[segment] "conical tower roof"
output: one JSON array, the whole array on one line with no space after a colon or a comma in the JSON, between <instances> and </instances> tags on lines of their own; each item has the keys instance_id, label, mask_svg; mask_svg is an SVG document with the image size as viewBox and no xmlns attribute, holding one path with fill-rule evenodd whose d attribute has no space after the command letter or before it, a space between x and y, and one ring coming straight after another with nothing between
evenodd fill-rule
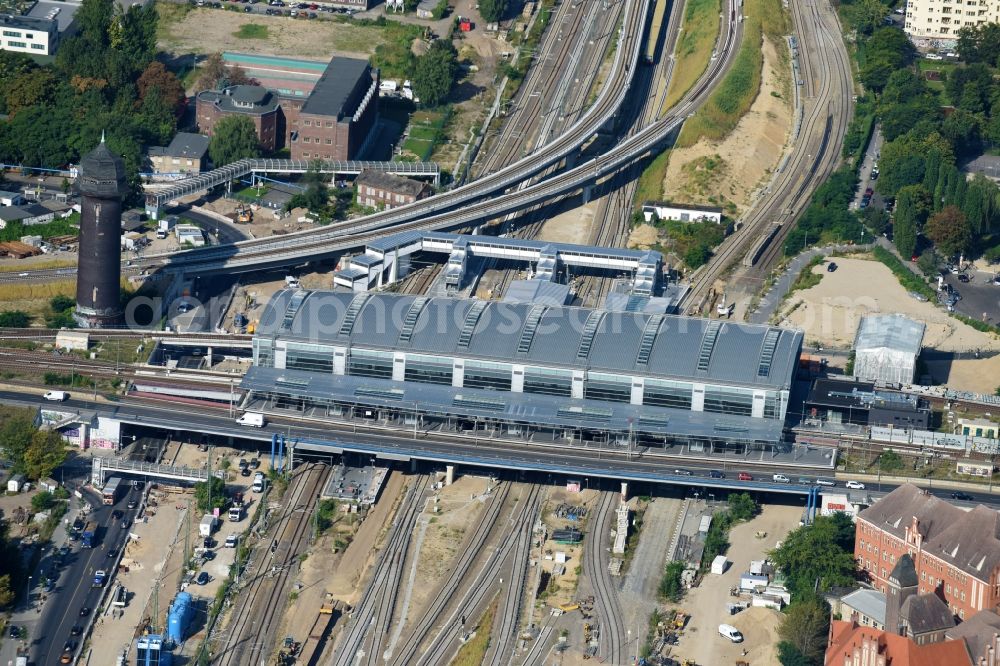
<instances>
[{"instance_id":1,"label":"conical tower roof","mask_svg":"<svg viewBox=\"0 0 1000 666\"><path fill-rule=\"evenodd\" d=\"M103 198L114 198L123 196L128 190L123 159L109 150L102 136L102 141L95 149L82 158L79 170L78 187L81 194Z\"/></svg>"}]
</instances>

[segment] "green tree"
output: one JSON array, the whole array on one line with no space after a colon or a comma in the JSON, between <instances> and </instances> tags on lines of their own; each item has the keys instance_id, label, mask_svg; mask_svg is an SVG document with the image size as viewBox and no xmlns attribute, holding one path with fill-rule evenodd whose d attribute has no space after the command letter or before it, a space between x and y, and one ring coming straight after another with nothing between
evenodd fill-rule
<instances>
[{"instance_id":1,"label":"green tree","mask_svg":"<svg viewBox=\"0 0 1000 666\"><path fill-rule=\"evenodd\" d=\"M0 577L0 608L5 608L14 602L16 595L11 583L11 574L5 574Z\"/></svg>"},{"instance_id":2,"label":"green tree","mask_svg":"<svg viewBox=\"0 0 1000 666\"><path fill-rule=\"evenodd\" d=\"M217 168L243 159L258 157L260 153L259 141L253 121L248 117L240 115L222 118L214 127L209 146L209 155Z\"/></svg>"},{"instance_id":3,"label":"green tree","mask_svg":"<svg viewBox=\"0 0 1000 666\"><path fill-rule=\"evenodd\" d=\"M506 7L506 0L480 0L479 5L480 14L483 20L490 23L500 21Z\"/></svg>"},{"instance_id":4,"label":"green tree","mask_svg":"<svg viewBox=\"0 0 1000 666\"><path fill-rule=\"evenodd\" d=\"M31 479L40 479L50 476L55 469L64 462L68 454L66 442L58 432L35 430L32 435L30 445L24 455L24 473Z\"/></svg>"},{"instance_id":5,"label":"green tree","mask_svg":"<svg viewBox=\"0 0 1000 666\"><path fill-rule=\"evenodd\" d=\"M447 99L456 80L458 72L457 53L451 41L445 40L439 40L434 42L426 54L418 58L413 77L413 87L416 95L424 106L435 107L444 103Z\"/></svg>"},{"instance_id":6,"label":"green tree","mask_svg":"<svg viewBox=\"0 0 1000 666\"><path fill-rule=\"evenodd\" d=\"M795 595L808 595L815 587L821 593L834 586L846 586L854 582L856 565L853 554L854 538L854 526L851 518L840 512L827 516L818 516L812 524L803 526L791 532L780 547L771 552L771 560L787 576L790 591Z\"/></svg>"},{"instance_id":7,"label":"green tree","mask_svg":"<svg viewBox=\"0 0 1000 666\"><path fill-rule=\"evenodd\" d=\"M214 90L236 85L254 85L259 84L256 80L248 76L245 71L237 65L227 65L219 51L209 55L201 65L201 73L196 84L197 90Z\"/></svg>"},{"instance_id":8,"label":"green tree","mask_svg":"<svg viewBox=\"0 0 1000 666\"><path fill-rule=\"evenodd\" d=\"M917 235L930 207L930 197L921 185L911 185L899 189L894 217L894 242L898 251L905 261L915 254L917 242Z\"/></svg>"},{"instance_id":9,"label":"green tree","mask_svg":"<svg viewBox=\"0 0 1000 666\"><path fill-rule=\"evenodd\" d=\"M759 512L759 507L756 501L747 493L731 493L728 498L729 512L734 521L747 521L754 517Z\"/></svg>"},{"instance_id":10,"label":"green tree","mask_svg":"<svg viewBox=\"0 0 1000 666\"><path fill-rule=\"evenodd\" d=\"M178 118L184 113L186 104L185 92L180 80L159 61L153 61L146 68L136 82L140 100L145 100L148 94L154 89L159 91L161 102L169 107Z\"/></svg>"},{"instance_id":11,"label":"green tree","mask_svg":"<svg viewBox=\"0 0 1000 666\"><path fill-rule=\"evenodd\" d=\"M12 115L25 108L50 105L53 101L58 88L58 84L55 76L50 69L42 69L23 73L9 82L4 94L8 112Z\"/></svg>"},{"instance_id":12,"label":"green tree","mask_svg":"<svg viewBox=\"0 0 1000 666\"><path fill-rule=\"evenodd\" d=\"M325 207L328 203L329 195L327 184L327 178L320 172L321 160L315 160L309 166L304 176L303 180L307 185L304 195L304 201L306 206L311 210L318 211Z\"/></svg>"},{"instance_id":13,"label":"green tree","mask_svg":"<svg viewBox=\"0 0 1000 666\"><path fill-rule=\"evenodd\" d=\"M64 295L58 295L51 298L49 304L51 309L55 312L62 312L74 308L76 304L75 299Z\"/></svg>"},{"instance_id":14,"label":"green tree","mask_svg":"<svg viewBox=\"0 0 1000 666\"><path fill-rule=\"evenodd\" d=\"M924 235L935 244L942 256L953 257L968 250L972 239L971 231L967 220L963 212L955 206L948 206L928 219L924 227Z\"/></svg>"},{"instance_id":15,"label":"green tree","mask_svg":"<svg viewBox=\"0 0 1000 666\"><path fill-rule=\"evenodd\" d=\"M682 575L685 568L685 563L678 561L671 561L666 567L659 586L659 593L662 599L672 602L678 602L683 596L684 590L682 582Z\"/></svg>"},{"instance_id":16,"label":"green tree","mask_svg":"<svg viewBox=\"0 0 1000 666\"><path fill-rule=\"evenodd\" d=\"M27 327L30 322L30 318L28 314L22 311L16 310L11 311L0 312L0 327L23 328Z\"/></svg>"},{"instance_id":17,"label":"green tree","mask_svg":"<svg viewBox=\"0 0 1000 666\"><path fill-rule=\"evenodd\" d=\"M858 0L848 5L845 5L844 10L850 24L857 32L863 35L869 35L877 28L883 25L884 20L889 12L889 8L879 0Z\"/></svg>"},{"instance_id":18,"label":"green tree","mask_svg":"<svg viewBox=\"0 0 1000 666\"><path fill-rule=\"evenodd\" d=\"M894 451L889 450L883 452L879 457L880 468L884 471L895 471L903 468L903 461L901 456Z\"/></svg>"},{"instance_id":19,"label":"green tree","mask_svg":"<svg viewBox=\"0 0 1000 666\"><path fill-rule=\"evenodd\" d=\"M928 248L923 251L919 256L917 261L917 265L920 271L926 276L931 277L936 276L938 272L939 262L938 256L932 249Z\"/></svg>"},{"instance_id":20,"label":"green tree","mask_svg":"<svg viewBox=\"0 0 1000 666\"><path fill-rule=\"evenodd\" d=\"M210 513L213 508L223 509L226 505L227 501L225 494L225 482L217 477L213 476L209 482L200 482L195 484L194 489L196 504L199 513ZM209 491L211 488L211 503L209 503Z\"/></svg>"},{"instance_id":21,"label":"green tree","mask_svg":"<svg viewBox=\"0 0 1000 666\"><path fill-rule=\"evenodd\" d=\"M55 504L56 501L52 493L47 491L42 491L34 495L31 499L31 506L34 511L37 512L45 511Z\"/></svg>"},{"instance_id":22,"label":"green tree","mask_svg":"<svg viewBox=\"0 0 1000 666\"><path fill-rule=\"evenodd\" d=\"M958 35L957 50L962 60L968 63L983 63L993 66L1000 66L1000 24L994 23L984 23L978 26L967 26L960 29Z\"/></svg>"},{"instance_id":23,"label":"green tree","mask_svg":"<svg viewBox=\"0 0 1000 666\"><path fill-rule=\"evenodd\" d=\"M778 642L778 658L781 666L819 666L820 661L810 660L797 649L792 643L785 641Z\"/></svg>"},{"instance_id":24,"label":"green tree","mask_svg":"<svg viewBox=\"0 0 1000 666\"><path fill-rule=\"evenodd\" d=\"M786 610L782 623L779 627L778 633L783 642L791 644L800 655L810 663L821 664L826 644L827 632L830 621L830 608L822 598L809 594L802 599L793 602Z\"/></svg>"}]
</instances>

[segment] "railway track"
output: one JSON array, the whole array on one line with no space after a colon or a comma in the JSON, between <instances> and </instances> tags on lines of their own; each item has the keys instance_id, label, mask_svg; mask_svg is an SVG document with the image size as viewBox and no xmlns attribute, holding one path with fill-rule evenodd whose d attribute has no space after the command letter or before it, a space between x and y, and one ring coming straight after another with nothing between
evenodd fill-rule
<instances>
[{"instance_id":1,"label":"railway track","mask_svg":"<svg viewBox=\"0 0 1000 666\"><path fill-rule=\"evenodd\" d=\"M401 505L389 534L387 543L380 555L372 576L359 603L352 611L350 623L333 656L332 663L345 666L363 661L370 664L377 663L381 656L379 648L383 642L391 616L403 563L416 520L421 510L423 493L428 489L429 476L420 476L414 480Z\"/></svg>"},{"instance_id":2,"label":"railway track","mask_svg":"<svg viewBox=\"0 0 1000 666\"><path fill-rule=\"evenodd\" d=\"M503 666L509 663L513 655L517 640L527 576L535 520L521 522L515 533L515 542L510 560L510 567L503 584L500 612L494 623L489 646L483 663L493 666Z\"/></svg>"},{"instance_id":3,"label":"railway track","mask_svg":"<svg viewBox=\"0 0 1000 666\"><path fill-rule=\"evenodd\" d=\"M405 647L400 658L404 664L413 658L417 648L427 637L453 599L475 562L479 558L488 538L493 532L499 517L510 493L510 482L500 482L476 524L467 531L469 535L460 547L456 561L451 564L449 576L432 595L433 600L404 641Z\"/></svg>"},{"instance_id":4,"label":"railway track","mask_svg":"<svg viewBox=\"0 0 1000 666\"><path fill-rule=\"evenodd\" d=\"M276 633L281 623L288 592L287 586L298 566L298 556L305 551L310 536L311 518L319 494L330 473L328 466L311 462L295 471L281 515L276 522L269 554L257 549L254 570L248 574L249 582L238 595L233 607L239 611L234 613L224 641L212 656L211 663L221 666L242 666L268 663L275 648Z\"/></svg>"},{"instance_id":5,"label":"railway track","mask_svg":"<svg viewBox=\"0 0 1000 666\"><path fill-rule=\"evenodd\" d=\"M450 599L454 604L452 612L445 618L422 654L416 655L420 645L415 641L408 642L406 650L391 661L398 666L446 664L459 648L459 639L466 630L460 619L465 618L467 623L472 624L471 618L479 617L495 594L496 584L495 577L502 564L513 553L515 540L506 537L523 528L526 522L531 525L537 516L541 488L535 484L527 488L527 497L517 503L511 520L511 524L497 548L493 551L476 576L458 600Z\"/></svg>"},{"instance_id":6,"label":"railway track","mask_svg":"<svg viewBox=\"0 0 1000 666\"><path fill-rule=\"evenodd\" d=\"M611 577L609 568L610 560L607 544L611 530L611 524L615 517L618 494L613 492L602 492L593 519L593 524L588 535L584 559L585 571L593 586L595 601L595 608L598 618L600 655L604 662L612 664L625 664L626 635L622 621L623 614L617 588Z\"/></svg>"},{"instance_id":7,"label":"railway track","mask_svg":"<svg viewBox=\"0 0 1000 666\"><path fill-rule=\"evenodd\" d=\"M684 303L690 314L700 314L707 303L711 288L731 267L750 252L759 252L761 256L754 264L753 270L741 275L741 282L760 280L781 257L784 240L798 216L807 205L815 187L827 177L838 165L840 147L853 110L851 68L836 17L827 3L820 12L820 4L827 0L802 0L790 3L794 23L799 34L799 57L803 80L803 94L810 95L800 128L799 141L788 154L783 167L765 194L743 218L741 227L722 244L707 265L696 274Z\"/></svg>"}]
</instances>

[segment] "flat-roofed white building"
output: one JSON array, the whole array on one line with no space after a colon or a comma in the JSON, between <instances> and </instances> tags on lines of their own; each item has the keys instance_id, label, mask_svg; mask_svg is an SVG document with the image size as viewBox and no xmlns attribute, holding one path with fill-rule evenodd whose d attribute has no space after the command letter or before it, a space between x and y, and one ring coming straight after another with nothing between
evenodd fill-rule
<instances>
[{"instance_id":1,"label":"flat-roofed white building","mask_svg":"<svg viewBox=\"0 0 1000 666\"><path fill-rule=\"evenodd\" d=\"M650 202L643 203L642 210L646 223L652 222L653 215L662 220L674 220L684 222L713 222L720 225L723 215L723 209L719 207L668 203L664 202Z\"/></svg>"},{"instance_id":2,"label":"flat-roofed white building","mask_svg":"<svg viewBox=\"0 0 1000 666\"><path fill-rule=\"evenodd\" d=\"M55 18L38 18L30 16L17 16L9 14L0 14L0 46L3 50L40 55L50 55L54 53L58 44L59 38L58 24Z\"/></svg>"},{"instance_id":3,"label":"flat-roofed white building","mask_svg":"<svg viewBox=\"0 0 1000 666\"><path fill-rule=\"evenodd\" d=\"M918 46L953 46L957 40L957 34L961 28L994 22L1000 22L1000 0L908 0L906 7L904 30Z\"/></svg>"}]
</instances>

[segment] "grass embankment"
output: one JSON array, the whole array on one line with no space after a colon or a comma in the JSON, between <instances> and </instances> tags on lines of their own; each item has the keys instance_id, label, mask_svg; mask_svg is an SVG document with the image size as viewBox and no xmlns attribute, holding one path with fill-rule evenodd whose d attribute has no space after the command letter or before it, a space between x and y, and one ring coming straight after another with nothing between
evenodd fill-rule
<instances>
[{"instance_id":1,"label":"grass embankment","mask_svg":"<svg viewBox=\"0 0 1000 666\"><path fill-rule=\"evenodd\" d=\"M0 285L0 309L12 309L2 305L19 301L35 303L46 308L50 299L56 296L75 296L76 280L67 280L43 283L15 283Z\"/></svg>"},{"instance_id":2,"label":"grass embankment","mask_svg":"<svg viewBox=\"0 0 1000 666\"><path fill-rule=\"evenodd\" d=\"M489 646L491 632L496 610L496 601L487 610L475 630L477 635L464 644L452 662L450 666L477 666L484 663L487 650Z\"/></svg>"},{"instance_id":3,"label":"grass embankment","mask_svg":"<svg viewBox=\"0 0 1000 666\"><path fill-rule=\"evenodd\" d=\"M680 36L675 51L675 63L662 111L664 112L676 104L691 88L707 68L719 33L720 23L720 0L688 0L685 6Z\"/></svg>"},{"instance_id":4,"label":"grass embankment","mask_svg":"<svg viewBox=\"0 0 1000 666\"><path fill-rule=\"evenodd\" d=\"M665 178L665 174L669 164L670 150L665 150L650 162L638 179L634 205L638 208L645 202L662 200L664 195L663 186Z\"/></svg>"},{"instance_id":5,"label":"grass embankment","mask_svg":"<svg viewBox=\"0 0 1000 666\"><path fill-rule=\"evenodd\" d=\"M25 262L21 264L0 265L0 273L20 272L53 269L75 267L78 263L74 260L67 260L53 259L51 260Z\"/></svg>"},{"instance_id":6,"label":"grass embankment","mask_svg":"<svg viewBox=\"0 0 1000 666\"><path fill-rule=\"evenodd\" d=\"M712 140L720 140L729 134L752 105L760 89L763 63L762 45L764 37L776 42L788 33L788 18L779 0L747 0L744 4L744 32L740 49L728 73L706 103L685 123L675 145L683 147L693 145L702 137Z\"/></svg>"}]
</instances>

